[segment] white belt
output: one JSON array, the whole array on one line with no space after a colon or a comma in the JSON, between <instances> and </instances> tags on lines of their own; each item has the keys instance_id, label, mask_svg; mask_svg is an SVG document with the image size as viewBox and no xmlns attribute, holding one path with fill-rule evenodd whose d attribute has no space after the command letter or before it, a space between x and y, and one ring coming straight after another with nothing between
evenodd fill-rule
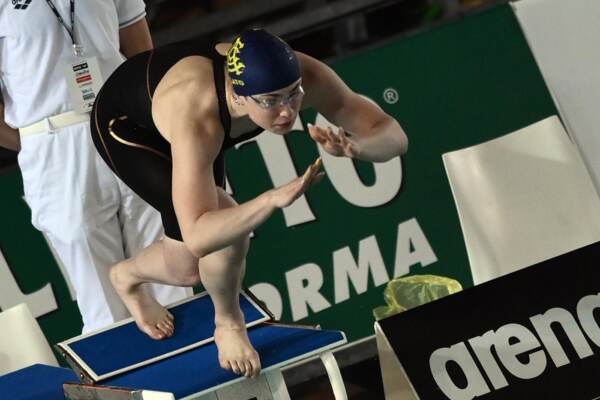
<instances>
[{"instance_id":1,"label":"white belt","mask_svg":"<svg viewBox=\"0 0 600 400\"><path fill-rule=\"evenodd\" d=\"M69 111L67 112L49 117L27 126L18 129L21 137L24 137L44 132L51 132L58 129L72 125L88 121L90 118L88 113L78 113L74 111Z\"/></svg>"}]
</instances>

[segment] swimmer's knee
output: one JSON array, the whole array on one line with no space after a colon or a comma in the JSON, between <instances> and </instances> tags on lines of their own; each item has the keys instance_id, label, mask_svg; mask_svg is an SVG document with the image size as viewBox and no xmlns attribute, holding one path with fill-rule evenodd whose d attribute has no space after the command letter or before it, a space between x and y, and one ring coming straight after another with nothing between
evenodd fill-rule
<instances>
[{"instance_id":1,"label":"swimmer's knee","mask_svg":"<svg viewBox=\"0 0 600 400\"><path fill-rule=\"evenodd\" d=\"M180 277L179 282L180 282L180 286L189 287L195 286L200 284L201 282L201 278L197 268L195 268L195 272L193 273L188 274L184 274Z\"/></svg>"},{"instance_id":2,"label":"swimmer's knee","mask_svg":"<svg viewBox=\"0 0 600 400\"><path fill-rule=\"evenodd\" d=\"M164 262L168 273L178 281L181 286L194 286L200 283L200 277L198 267L198 260L194 255L190 253L186 246L181 242L166 238L162 240Z\"/></svg>"}]
</instances>

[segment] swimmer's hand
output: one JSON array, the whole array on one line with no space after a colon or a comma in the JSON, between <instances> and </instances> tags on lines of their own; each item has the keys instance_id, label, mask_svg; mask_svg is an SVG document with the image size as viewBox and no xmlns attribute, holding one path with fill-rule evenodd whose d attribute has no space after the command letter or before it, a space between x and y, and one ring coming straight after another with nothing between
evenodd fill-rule
<instances>
[{"instance_id":1,"label":"swimmer's hand","mask_svg":"<svg viewBox=\"0 0 600 400\"><path fill-rule=\"evenodd\" d=\"M297 178L285 185L271 190L269 192L271 204L278 208L284 208L290 205L307 191L309 187L320 182L325 174L324 172L319 172L321 165L320 156L313 164L309 166L303 176Z\"/></svg>"},{"instance_id":2,"label":"swimmer's hand","mask_svg":"<svg viewBox=\"0 0 600 400\"><path fill-rule=\"evenodd\" d=\"M325 128L308 124L308 132L312 139L317 142L330 154L337 157L345 156L351 158L356 158L358 154L357 144L349 137L347 135L345 131L342 127L338 127L338 131L337 133L330 127Z\"/></svg>"}]
</instances>

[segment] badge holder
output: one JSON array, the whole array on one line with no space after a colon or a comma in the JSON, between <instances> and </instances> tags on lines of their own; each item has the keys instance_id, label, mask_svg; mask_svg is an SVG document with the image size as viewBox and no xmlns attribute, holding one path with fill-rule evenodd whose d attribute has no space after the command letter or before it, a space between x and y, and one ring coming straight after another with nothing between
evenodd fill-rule
<instances>
[{"instance_id":1,"label":"badge holder","mask_svg":"<svg viewBox=\"0 0 600 400\"><path fill-rule=\"evenodd\" d=\"M91 111L95 100L102 85L103 81L98 62L97 57L88 57L82 45L73 44L73 60L65 66L65 74L68 90L73 110L79 113L87 113Z\"/></svg>"}]
</instances>

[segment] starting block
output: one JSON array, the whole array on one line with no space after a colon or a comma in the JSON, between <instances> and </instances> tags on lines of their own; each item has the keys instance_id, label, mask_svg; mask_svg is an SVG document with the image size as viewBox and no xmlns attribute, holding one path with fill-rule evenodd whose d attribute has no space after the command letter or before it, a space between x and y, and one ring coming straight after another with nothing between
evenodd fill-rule
<instances>
[{"instance_id":1,"label":"starting block","mask_svg":"<svg viewBox=\"0 0 600 400\"><path fill-rule=\"evenodd\" d=\"M124 320L101 330L79 336L60 343L56 347L72 368L80 382L65 378L65 373L59 375L66 400L136 400L160 400L183 399L213 400L224 399L239 400L290 399L280 369L309 358L322 357L337 400L347 399L341 375L330 350L347 342L343 332L277 323L259 301L246 292L240 295L240 304L245 317L250 341L259 354L262 367L260 376L251 380L222 369L219 364L217 348L213 337L214 327L214 308L209 295L203 293L169 306L169 311L174 315L176 327L174 335L167 339L156 341L140 331L132 319Z\"/></svg>"}]
</instances>

